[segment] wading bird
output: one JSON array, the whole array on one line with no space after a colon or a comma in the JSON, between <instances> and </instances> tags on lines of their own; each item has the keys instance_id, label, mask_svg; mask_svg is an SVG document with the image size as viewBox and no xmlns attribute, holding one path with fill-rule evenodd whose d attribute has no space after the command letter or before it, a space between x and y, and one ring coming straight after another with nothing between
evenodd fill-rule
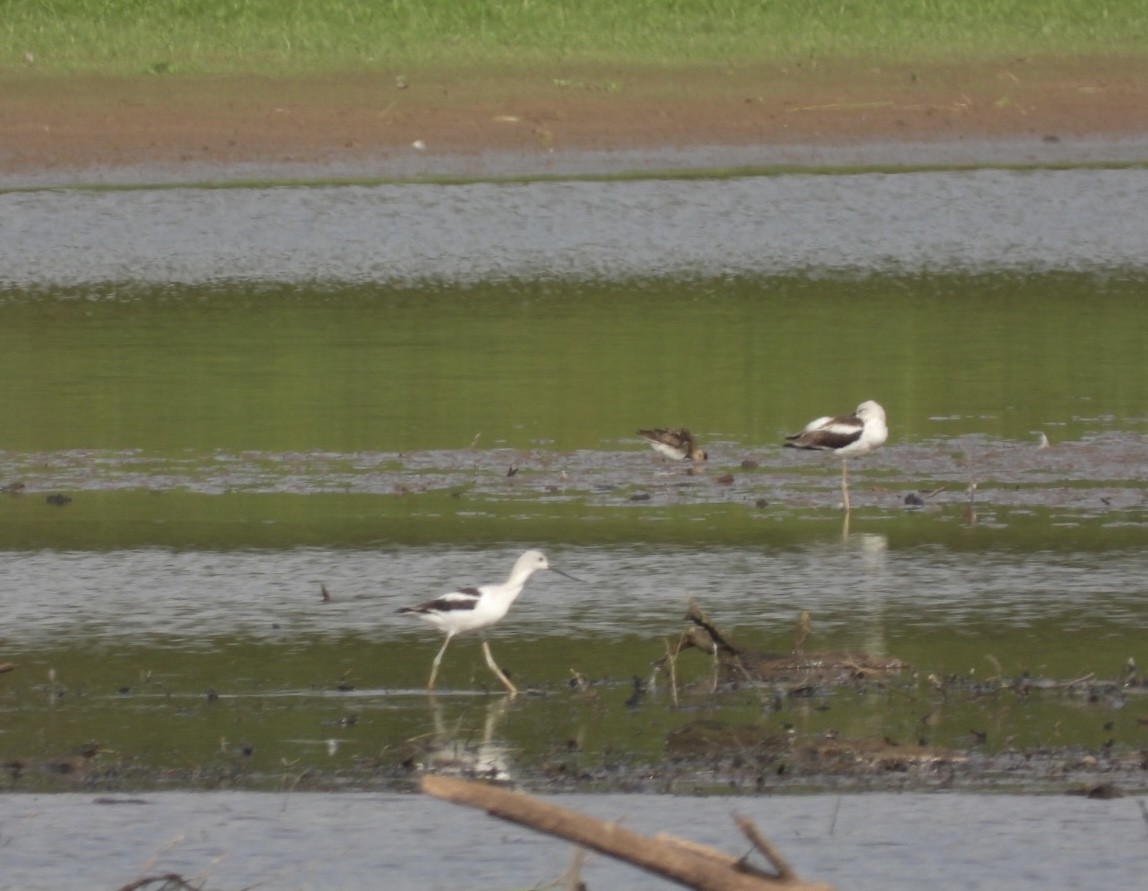
<instances>
[{"instance_id":1,"label":"wading bird","mask_svg":"<svg viewBox=\"0 0 1148 891\"><path fill-rule=\"evenodd\" d=\"M851 417L822 417L811 422L799 433L786 437L785 446L800 449L833 451L842 459L842 482L843 510L850 511L847 476L847 458L854 456L863 455L884 444L888 436L885 410L877 402L870 400L860 404Z\"/></svg>"},{"instance_id":2,"label":"wading bird","mask_svg":"<svg viewBox=\"0 0 1148 891\"><path fill-rule=\"evenodd\" d=\"M539 570L549 570L576 581L573 577L550 566L544 554L537 550L529 550L518 558L507 580L503 583L461 588L419 605L400 609L399 613L416 615L434 625L446 634L446 639L434 659L427 690L433 690L440 663L452 638L459 633L484 629L498 622L504 617L532 574ZM488 643L484 637L482 647L487 664L512 696L517 694L517 688L494 662Z\"/></svg>"},{"instance_id":3,"label":"wading bird","mask_svg":"<svg viewBox=\"0 0 1148 891\"><path fill-rule=\"evenodd\" d=\"M696 466L702 462L708 460L708 453L697 444L689 430L684 428L676 429L643 429L638 431L639 435L646 439L649 443L659 454L676 461L688 459Z\"/></svg>"}]
</instances>

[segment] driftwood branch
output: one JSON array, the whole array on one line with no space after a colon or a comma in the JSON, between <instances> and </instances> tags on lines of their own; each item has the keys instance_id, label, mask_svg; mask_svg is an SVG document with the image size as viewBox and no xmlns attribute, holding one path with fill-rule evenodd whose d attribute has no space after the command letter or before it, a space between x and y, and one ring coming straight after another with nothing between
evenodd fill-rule
<instances>
[{"instance_id":1,"label":"driftwood branch","mask_svg":"<svg viewBox=\"0 0 1148 891\"><path fill-rule=\"evenodd\" d=\"M759 832L755 824L746 817L739 815L734 818L736 823L752 844L773 866L777 873L777 877L787 881L793 881L797 879L796 874L788 862L772 844L763 836Z\"/></svg>"},{"instance_id":2,"label":"driftwood branch","mask_svg":"<svg viewBox=\"0 0 1148 891\"><path fill-rule=\"evenodd\" d=\"M716 691L721 670L732 672L740 679L749 681L753 679L751 673L743 662L741 651L725 638L715 625L708 618L695 599L691 597L688 602L686 618L696 626L683 632L678 644L678 652L689 647L694 647L713 654L715 658L715 672L714 687Z\"/></svg>"},{"instance_id":3,"label":"driftwood branch","mask_svg":"<svg viewBox=\"0 0 1148 891\"><path fill-rule=\"evenodd\" d=\"M161 891L168 889L191 889L191 891L198 891L198 886L190 883L178 874L171 873L160 875L152 876L139 879L121 887L118 891L140 891L150 885L159 885Z\"/></svg>"},{"instance_id":4,"label":"driftwood branch","mask_svg":"<svg viewBox=\"0 0 1148 891\"><path fill-rule=\"evenodd\" d=\"M671 650L669 639L665 640L666 655L665 659L668 664L672 705L677 709L678 703L676 665L677 652Z\"/></svg>"},{"instance_id":5,"label":"driftwood branch","mask_svg":"<svg viewBox=\"0 0 1148 891\"><path fill-rule=\"evenodd\" d=\"M686 618L704 630L709 636L718 650L734 657L740 655L738 648L726 640L719 630L711 622L694 599L690 598L687 607Z\"/></svg>"},{"instance_id":6,"label":"driftwood branch","mask_svg":"<svg viewBox=\"0 0 1148 891\"><path fill-rule=\"evenodd\" d=\"M806 651L805 646L812 633L811 617L807 611L800 612L795 626L792 650L788 655L764 653L741 648L710 619L694 599L690 598L685 618L690 624L681 634L676 647L653 663L657 669L687 649L697 649L714 657L716 666L715 691L719 682L764 682L775 685L782 683L796 683L803 687L811 683L826 683L882 677L901 671L907 666L901 660L872 656L864 652Z\"/></svg>"},{"instance_id":7,"label":"driftwood branch","mask_svg":"<svg viewBox=\"0 0 1148 891\"><path fill-rule=\"evenodd\" d=\"M763 891L781 888L791 891L830 891L829 886L805 883L796 877L788 864L753 828L752 836L745 828L749 821L739 817L739 826L779 872L775 875L733 858L721 851L678 839L645 836L606 821L495 786L436 775L422 777L422 791L444 800L485 810L488 814L574 843L622 861L697 891Z\"/></svg>"}]
</instances>

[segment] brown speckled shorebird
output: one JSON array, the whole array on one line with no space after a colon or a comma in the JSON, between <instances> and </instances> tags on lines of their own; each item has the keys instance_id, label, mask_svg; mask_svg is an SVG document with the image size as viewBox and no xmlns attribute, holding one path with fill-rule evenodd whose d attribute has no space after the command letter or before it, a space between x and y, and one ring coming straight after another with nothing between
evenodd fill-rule
<instances>
[{"instance_id":1,"label":"brown speckled shorebird","mask_svg":"<svg viewBox=\"0 0 1148 891\"><path fill-rule=\"evenodd\" d=\"M657 428L639 430L638 434L647 440L651 446L660 454L675 461L690 460L695 467L708 459L708 453L698 445L690 431L684 428L672 429Z\"/></svg>"}]
</instances>

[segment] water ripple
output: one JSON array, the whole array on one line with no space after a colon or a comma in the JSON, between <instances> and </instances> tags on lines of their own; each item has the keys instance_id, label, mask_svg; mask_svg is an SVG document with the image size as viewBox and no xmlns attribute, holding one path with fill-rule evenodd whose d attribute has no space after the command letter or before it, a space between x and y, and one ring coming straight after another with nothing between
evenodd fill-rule
<instances>
[{"instance_id":1,"label":"water ripple","mask_svg":"<svg viewBox=\"0 0 1148 891\"><path fill-rule=\"evenodd\" d=\"M43 191L0 195L0 283L16 287L127 281L195 284L216 281L287 281L406 282L430 279L459 282L516 277L621 277L655 275L771 274L796 270L857 271L1143 268L1148 171L1133 169L1022 172L990 169L960 172L752 177L720 180L441 185L401 185L207 190L183 188L129 191Z\"/></svg>"},{"instance_id":2,"label":"water ripple","mask_svg":"<svg viewBox=\"0 0 1148 891\"><path fill-rule=\"evenodd\" d=\"M865 532L840 543L777 551L640 547L551 549L551 559L586 582L580 586L552 576L536 579L516 605L511 622L495 630L494 636L617 638L639 633L662 634L673 628L688 596L695 597L725 623L776 632L789 628L799 608L814 611L820 632L869 634L895 628L903 634L944 627L960 632L976 623L1019 629L1054 618L1070 626L1083 620L1119 623L1140 614L1144 560L1138 552L1047 553L1019 564L1009 553L956 553L938 547L890 551L885 535ZM395 611L461 585L501 580L518 550L483 552L447 547L370 550L292 549L283 551L179 552L158 548L97 552L9 551L0 567L0 606L21 647L83 639L88 644L155 636L192 649L231 635L277 642L301 637L357 635L374 641L427 636L427 629ZM319 604L320 583L337 594L332 603Z\"/></svg>"}]
</instances>

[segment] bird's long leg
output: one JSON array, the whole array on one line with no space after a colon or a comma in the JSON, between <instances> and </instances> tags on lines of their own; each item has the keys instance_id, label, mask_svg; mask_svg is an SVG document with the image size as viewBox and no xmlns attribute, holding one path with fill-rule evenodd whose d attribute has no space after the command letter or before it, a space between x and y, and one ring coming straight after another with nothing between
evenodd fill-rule
<instances>
[{"instance_id":1,"label":"bird's long leg","mask_svg":"<svg viewBox=\"0 0 1148 891\"><path fill-rule=\"evenodd\" d=\"M487 664L503 684L512 697L516 696L518 692L517 688L494 662L488 642L484 639L482 643L483 650Z\"/></svg>"},{"instance_id":2,"label":"bird's long leg","mask_svg":"<svg viewBox=\"0 0 1148 891\"><path fill-rule=\"evenodd\" d=\"M850 506L847 475L847 459L842 459L842 485L843 509L847 514L850 510Z\"/></svg>"},{"instance_id":3,"label":"bird's long leg","mask_svg":"<svg viewBox=\"0 0 1148 891\"><path fill-rule=\"evenodd\" d=\"M433 690L438 670L444 654L453 636L453 633L448 633L444 642L433 661L431 674L427 686L428 692Z\"/></svg>"}]
</instances>

